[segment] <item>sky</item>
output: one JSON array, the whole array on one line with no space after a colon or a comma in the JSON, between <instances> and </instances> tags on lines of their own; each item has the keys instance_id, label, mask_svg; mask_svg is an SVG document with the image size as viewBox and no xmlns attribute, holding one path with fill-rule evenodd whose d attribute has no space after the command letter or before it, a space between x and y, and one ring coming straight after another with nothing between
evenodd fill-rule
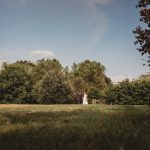
<instances>
[{"instance_id":1,"label":"sky","mask_svg":"<svg viewBox=\"0 0 150 150\"><path fill-rule=\"evenodd\" d=\"M132 32L140 23L139 20L139 11L135 7L138 0L0 0L0 64L4 61L11 62L18 60L28 60L35 61L42 58L56 58L61 62L63 66L71 66L74 62L78 63L88 59L100 62L106 67L106 75L111 78L115 82L120 81L127 76L129 79L136 78L140 75L145 73L149 70L141 64L143 64L143 58L136 49L138 47L134 45L134 36Z\"/></svg>"}]
</instances>

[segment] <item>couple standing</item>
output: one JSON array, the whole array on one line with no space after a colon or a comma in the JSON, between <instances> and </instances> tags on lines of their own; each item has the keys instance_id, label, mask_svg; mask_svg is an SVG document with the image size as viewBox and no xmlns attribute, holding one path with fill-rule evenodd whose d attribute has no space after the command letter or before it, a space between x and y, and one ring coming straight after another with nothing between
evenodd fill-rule
<instances>
[{"instance_id":1,"label":"couple standing","mask_svg":"<svg viewBox=\"0 0 150 150\"><path fill-rule=\"evenodd\" d=\"M87 93L85 92L83 93L79 93L78 96L78 104L84 104L84 105L88 104Z\"/></svg>"}]
</instances>

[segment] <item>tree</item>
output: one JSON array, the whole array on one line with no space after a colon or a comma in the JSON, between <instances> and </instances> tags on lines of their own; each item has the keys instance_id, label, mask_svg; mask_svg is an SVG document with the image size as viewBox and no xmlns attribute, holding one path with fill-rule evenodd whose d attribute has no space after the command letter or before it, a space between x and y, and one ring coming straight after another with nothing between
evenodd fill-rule
<instances>
[{"instance_id":1,"label":"tree","mask_svg":"<svg viewBox=\"0 0 150 150\"><path fill-rule=\"evenodd\" d=\"M63 68L60 63L57 59L42 59L37 61L33 70L33 71L32 75L35 83L36 83L43 78L44 75L50 70L63 70Z\"/></svg>"},{"instance_id":2,"label":"tree","mask_svg":"<svg viewBox=\"0 0 150 150\"><path fill-rule=\"evenodd\" d=\"M105 75L105 67L100 63L95 61L91 61L87 60L81 63L77 64L74 63L70 72L69 67L63 68L59 61L55 59L43 59L33 63L29 61L24 61L20 60L12 64L6 64L8 63L3 64L2 68L0 71L0 103L43 103L47 104L66 103L77 103L76 98L77 94L81 98L84 91L88 92L89 98L99 99L103 96L104 90L107 86L111 84L111 80Z\"/></svg>"},{"instance_id":3,"label":"tree","mask_svg":"<svg viewBox=\"0 0 150 150\"><path fill-rule=\"evenodd\" d=\"M68 69L66 66L65 70L57 59L43 59L38 61L37 62L33 70L33 75L32 75L34 83L33 89L32 93L35 100L36 100L40 103L50 104L63 103L69 103L70 98L72 93L71 87L68 78Z\"/></svg>"},{"instance_id":4,"label":"tree","mask_svg":"<svg viewBox=\"0 0 150 150\"><path fill-rule=\"evenodd\" d=\"M31 97L32 85L31 74L28 73L27 70L25 70L24 66L23 66L18 63L13 63L15 64L6 64L2 69L0 73L0 102L3 103L30 103L32 99Z\"/></svg>"},{"instance_id":5,"label":"tree","mask_svg":"<svg viewBox=\"0 0 150 150\"><path fill-rule=\"evenodd\" d=\"M108 89L106 98L106 102L110 104L110 103L115 104L125 104L129 105L146 104L150 105L150 76L146 75L147 76L143 76L136 80L132 81L130 81L127 79L115 85L113 85L109 88Z\"/></svg>"},{"instance_id":6,"label":"tree","mask_svg":"<svg viewBox=\"0 0 150 150\"><path fill-rule=\"evenodd\" d=\"M144 30L141 26L138 26L133 32L135 35L135 40L136 38L135 44L139 44L141 46L138 49L138 50L143 56L144 54L148 55L148 59L146 60L148 64L149 67L150 65L150 6L149 8L150 4L150 0L139 0L138 3L137 8L140 8L140 17L141 15L140 21L144 22L147 26L147 28L146 26Z\"/></svg>"},{"instance_id":7,"label":"tree","mask_svg":"<svg viewBox=\"0 0 150 150\"><path fill-rule=\"evenodd\" d=\"M39 100L39 95L40 97L38 90L37 90L39 87L39 83L41 83L41 82L45 76L48 72L53 70L58 71L62 71L63 69L63 68L58 60L54 59L40 59L42 60L38 60L35 64L35 68L34 66L32 74L33 82L33 87L32 94L33 98L35 101Z\"/></svg>"},{"instance_id":8,"label":"tree","mask_svg":"<svg viewBox=\"0 0 150 150\"><path fill-rule=\"evenodd\" d=\"M89 98L94 99L99 99L103 96L102 95L99 89L95 88L91 88L93 89L90 89L89 96Z\"/></svg>"},{"instance_id":9,"label":"tree","mask_svg":"<svg viewBox=\"0 0 150 150\"><path fill-rule=\"evenodd\" d=\"M41 103L50 104L54 104L69 103L70 98L72 93L71 87L66 78L64 73L62 71L56 70L49 70L43 77L37 85L36 88L37 88L38 98L38 102Z\"/></svg>"},{"instance_id":10,"label":"tree","mask_svg":"<svg viewBox=\"0 0 150 150\"><path fill-rule=\"evenodd\" d=\"M105 89L107 85L111 83L111 81L107 76L106 78L105 71L105 67L99 62L87 60L85 60L85 61L78 64L73 63L71 74L71 79L74 91L78 93L86 91L86 92L91 93L90 91L94 89L97 91L99 90L100 92L104 90Z\"/></svg>"}]
</instances>

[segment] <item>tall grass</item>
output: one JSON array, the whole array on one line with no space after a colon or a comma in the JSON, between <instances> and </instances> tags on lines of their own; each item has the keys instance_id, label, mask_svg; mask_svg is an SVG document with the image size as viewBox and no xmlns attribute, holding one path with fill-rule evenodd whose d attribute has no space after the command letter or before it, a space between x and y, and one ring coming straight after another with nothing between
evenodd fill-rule
<instances>
[{"instance_id":1,"label":"tall grass","mask_svg":"<svg viewBox=\"0 0 150 150\"><path fill-rule=\"evenodd\" d=\"M86 106L78 105L0 105L0 150L67 150L150 150L150 106L119 106L97 105L90 105Z\"/></svg>"}]
</instances>

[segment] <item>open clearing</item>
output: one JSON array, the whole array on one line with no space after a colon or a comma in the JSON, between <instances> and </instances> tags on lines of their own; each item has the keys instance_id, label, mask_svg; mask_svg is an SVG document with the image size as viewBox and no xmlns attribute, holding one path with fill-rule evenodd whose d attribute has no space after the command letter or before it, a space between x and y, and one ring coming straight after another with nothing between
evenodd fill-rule
<instances>
[{"instance_id":1,"label":"open clearing","mask_svg":"<svg viewBox=\"0 0 150 150\"><path fill-rule=\"evenodd\" d=\"M85 106L81 105L0 105L0 150L57 150L61 149L68 150L150 150L150 106L123 106L95 105L89 105Z\"/></svg>"}]
</instances>

